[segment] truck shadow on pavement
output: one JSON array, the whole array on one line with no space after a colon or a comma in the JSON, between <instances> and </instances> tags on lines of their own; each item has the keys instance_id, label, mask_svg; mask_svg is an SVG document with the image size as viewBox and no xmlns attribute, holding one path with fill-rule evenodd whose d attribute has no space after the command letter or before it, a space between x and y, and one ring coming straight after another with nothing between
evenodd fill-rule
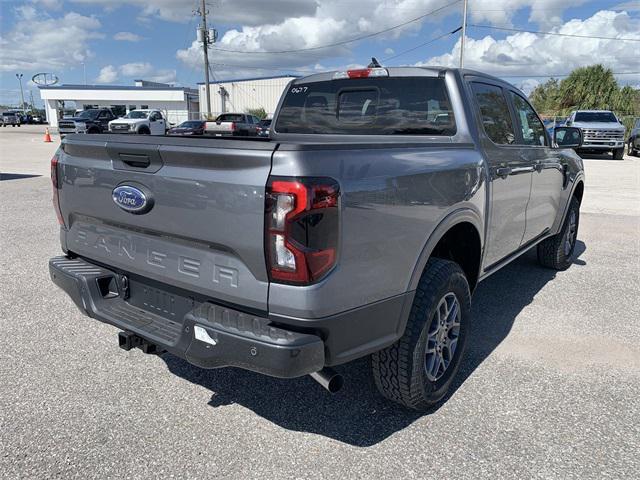
<instances>
[{"instance_id":1,"label":"truck shadow on pavement","mask_svg":"<svg viewBox=\"0 0 640 480\"><path fill-rule=\"evenodd\" d=\"M161 357L171 372L189 381L213 391L209 405L217 409L232 404L240 405L287 430L319 434L352 445L362 447L372 446L410 425L425 414L407 410L384 399L378 394L371 375L368 357L335 368L345 377L345 387L333 397L309 377L287 380L273 378L235 368L212 370L199 369L176 357L166 354ZM508 335L517 316L546 284L555 277L556 272L538 266L534 249L480 284L474 295L472 310L472 322L465 357L450 392L440 405L426 416L433 414L450 399L467 379ZM578 258L586 249L582 241L576 243L576 260L571 268L579 268L586 263Z\"/></svg>"}]
</instances>

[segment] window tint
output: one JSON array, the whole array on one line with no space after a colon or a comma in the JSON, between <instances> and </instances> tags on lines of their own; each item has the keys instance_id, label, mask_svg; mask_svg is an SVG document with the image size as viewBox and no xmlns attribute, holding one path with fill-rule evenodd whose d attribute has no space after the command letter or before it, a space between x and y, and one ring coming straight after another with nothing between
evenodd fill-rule
<instances>
[{"instance_id":1,"label":"window tint","mask_svg":"<svg viewBox=\"0 0 640 480\"><path fill-rule=\"evenodd\" d=\"M338 106L338 110L337 114L339 121L346 122L350 122L369 123L376 118L379 94L378 90L371 89L367 90L345 91L339 94Z\"/></svg>"},{"instance_id":2,"label":"window tint","mask_svg":"<svg viewBox=\"0 0 640 480\"><path fill-rule=\"evenodd\" d=\"M378 77L374 78L340 79L292 85L286 94L277 121L276 130L281 133L380 135L454 135L456 130L455 122L443 79L428 77Z\"/></svg>"},{"instance_id":3,"label":"window tint","mask_svg":"<svg viewBox=\"0 0 640 480\"><path fill-rule=\"evenodd\" d=\"M574 120L577 122L619 122L615 116L612 112L577 112Z\"/></svg>"},{"instance_id":4,"label":"window tint","mask_svg":"<svg viewBox=\"0 0 640 480\"><path fill-rule=\"evenodd\" d=\"M532 107L520 95L510 92L515 110L518 125L522 134L523 143L526 145L547 145L547 143L544 126L540 121Z\"/></svg>"},{"instance_id":5,"label":"window tint","mask_svg":"<svg viewBox=\"0 0 640 480\"><path fill-rule=\"evenodd\" d=\"M471 85L481 114L483 127L488 137L496 144L513 144L515 141L515 136L512 121L507 102L500 87L481 83L472 83Z\"/></svg>"},{"instance_id":6,"label":"window tint","mask_svg":"<svg viewBox=\"0 0 640 480\"><path fill-rule=\"evenodd\" d=\"M217 117L215 121L218 122L235 122L242 123L244 120L244 116L241 114L222 114Z\"/></svg>"}]
</instances>

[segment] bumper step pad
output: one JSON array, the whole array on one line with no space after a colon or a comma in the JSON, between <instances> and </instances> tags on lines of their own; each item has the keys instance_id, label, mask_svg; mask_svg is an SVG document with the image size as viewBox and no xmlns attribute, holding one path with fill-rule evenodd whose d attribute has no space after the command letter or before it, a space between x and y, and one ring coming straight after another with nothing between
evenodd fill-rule
<instances>
[{"instance_id":1,"label":"bumper step pad","mask_svg":"<svg viewBox=\"0 0 640 480\"><path fill-rule=\"evenodd\" d=\"M83 313L95 319L115 326L127 332L131 332L167 351L203 368L214 368L234 366L278 377L289 378L301 376L321 370L324 365L324 344L319 336L296 332L273 325L270 320L209 302L199 303L181 319L170 319L132 305L126 301L118 283L118 274L79 258L55 257L49 261L50 274L53 281L70 296ZM119 287L116 293L113 288L106 290L99 285L112 282Z\"/></svg>"}]
</instances>

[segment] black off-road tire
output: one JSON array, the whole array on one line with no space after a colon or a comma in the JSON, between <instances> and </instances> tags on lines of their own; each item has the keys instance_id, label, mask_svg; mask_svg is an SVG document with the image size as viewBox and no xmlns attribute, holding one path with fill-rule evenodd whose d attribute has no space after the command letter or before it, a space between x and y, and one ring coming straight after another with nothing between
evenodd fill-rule
<instances>
[{"instance_id":1,"label":"black off-road tire","mask_svg":"<svg viewBox=\"0 0 640 480\"><path fill-rule=\"evenodd\" d=\"M628 144L628 155L631 156L636 156L638 155L638 151L633 148L634 143L632 139L629 139Z\"/></svg>"},{"instance_id":2,"label":"black off-road tire","mask_svg":"<svg viewBox=\"0 0 640 480\"><path fill-rule=\"evenodd\" d=\"M538 244L537 249L537 253L538 261L542 266L560 271L565 270L572 264L577 238L579 223L579 212L580 204L576 197L572 197L563 225L560 231L555 235L546 239Z\"/></svg>"},{"instance_id":3,"label":"black off-road tire","mask_svg":"<svg viewBox=\"0 0 640 480\"><path fill-rule=\"evenodd\" d=\"M150 135L151 133L149 128L145 127L140 127L137 133L141 135Z\"/></svg>"},{"instance_id":4,"label":"black off-road tire","mask_svg":"<svg viewBox=\"0 0 640 480\"><path fill-rule=\"evenodd\" d=\"M458 369L464 352L470 316L470 294L468 282L459 265L451 261L435 258L428 261L419 283L404 334L396 343L372 355L372 371L376 386L381 394L388 399L415 410L424 411L430 410L445 396ZM460 313L457 346L448 366L439 378L432 381L427 374L427 343L433 329L433 322L436 317L436 310L440 302L452 294L457 298Z\"/></svg>"},{"instance_id":5,"label":"black off-road tire","mask_svg":"<svg viewBox=\"0 0 640 480\"><path fill-rule=\"evenodd\" d=\"M618 160L622 160L624 155L624 147L616 149L615 149L612 151L613 155L613 159Z\"/></svg>"}]
</instances>

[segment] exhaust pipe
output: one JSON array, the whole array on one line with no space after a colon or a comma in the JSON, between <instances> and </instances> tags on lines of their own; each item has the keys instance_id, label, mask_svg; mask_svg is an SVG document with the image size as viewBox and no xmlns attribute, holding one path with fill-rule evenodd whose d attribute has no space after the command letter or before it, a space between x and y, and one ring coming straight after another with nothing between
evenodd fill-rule
<instances>
[{"instance_id":1,"label":"exhaust pipe","mask_svg":"<svg viewBox=\"0 0 640 480\"><path fill-rule=\"evenodd\" d=\"M311 373L310 376L329 392L333 394L338 392L342 387L344 383L343 377L332 369L327 367L317 372Z\"/></svg>"}]
</instances>

